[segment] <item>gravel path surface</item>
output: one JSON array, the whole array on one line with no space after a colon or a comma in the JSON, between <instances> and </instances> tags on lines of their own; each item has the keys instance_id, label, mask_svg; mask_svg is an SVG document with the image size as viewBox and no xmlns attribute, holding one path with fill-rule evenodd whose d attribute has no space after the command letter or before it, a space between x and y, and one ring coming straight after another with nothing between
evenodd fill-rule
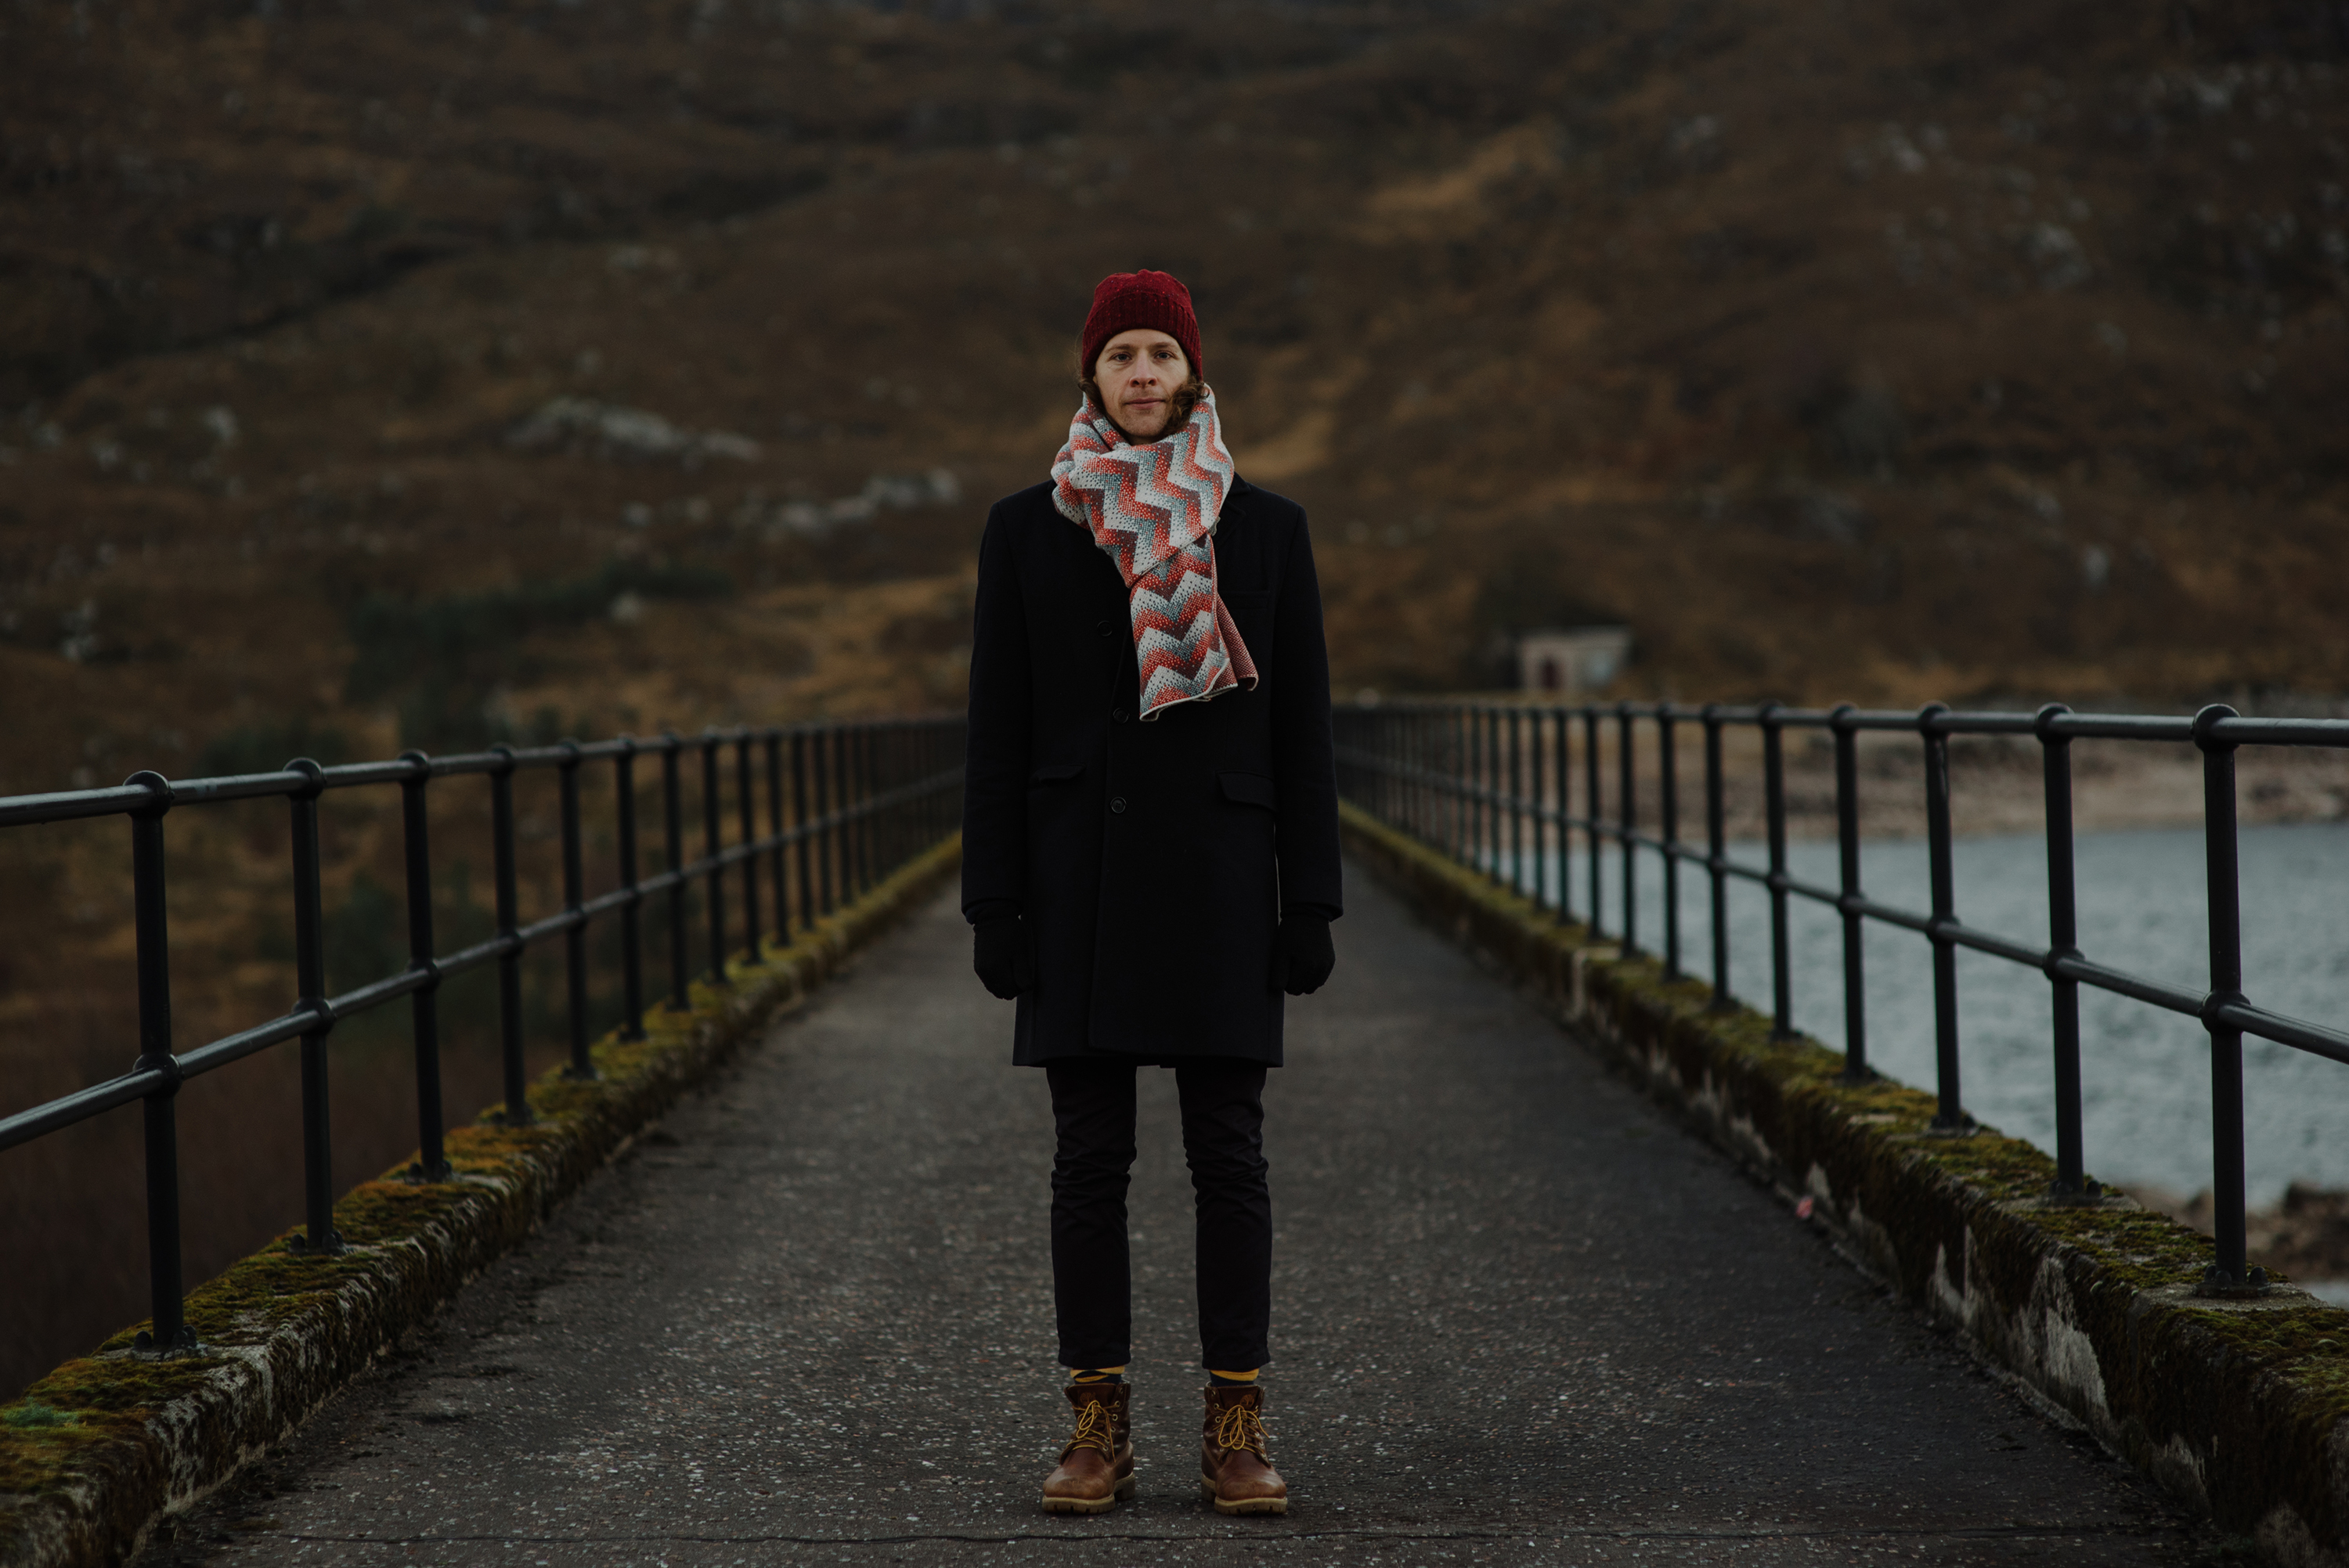
<instances>
[{"instance_id":1,"label":"gravel path surface","mask_svg":"<svg viewBox=\"0 0 2349 1568\"><path fill-rule=\"evenodd\" d=\"M1221 1520L1197 1500L1188 1201L1169 1075L1145 1069L1135 1193L1139 1500L1099 1519L1042 1516L1034 1501L1064 1422L1051 1352L1045 1226L1050 1124L1041 1073L1008 1066L1009 1016L968 974L968 936L948 898L925 911L686 1104L381 1367L148 1553L149 1563L2190 1563L2202 1543L2129 1470L2049 1425L1837 1258L1822 1238L1358 874L1331 987L1291 1006L1289 1067L1273 1076L1267 1129L1278 1225L1274 1365L1266 1374L1274 1458L1293 1487L1285 1519Z\"/></svg>"}]
</instances>

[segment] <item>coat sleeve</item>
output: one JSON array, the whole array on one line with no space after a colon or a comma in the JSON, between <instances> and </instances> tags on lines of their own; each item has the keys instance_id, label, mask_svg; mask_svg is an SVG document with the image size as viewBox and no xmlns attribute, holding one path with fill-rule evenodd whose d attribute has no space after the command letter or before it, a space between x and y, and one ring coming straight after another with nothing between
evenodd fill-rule
<instances>
[{"instance_id":1,"label":"coat sleeve","mask_svg":"<svg viewBox=\"0 0 2349 1568\"><path fill-rule=\"evenodd\" d=\"M990 515L980 546L971 657L963 823L962 908L968 920L1016 912L1024 894L1026 806L1032 710L1029 643L1017 566L1005 520L999 508Z\"/></svg>"},{"instance_id":2,"label":"coat sleeve","mask_svg":"<svg viewBox=\"0 0 2349 1568\"><path fill-rule=\"evenodd\" d=\"M1308 529L1300 511L1281 573L1279 597L1276 610L1271 724L1280 812L1276 848L1284 910L1319 906L1311 911L1333 918L1343 910L1329 667L1321 603Z\"/></svg>"}]
</instances>

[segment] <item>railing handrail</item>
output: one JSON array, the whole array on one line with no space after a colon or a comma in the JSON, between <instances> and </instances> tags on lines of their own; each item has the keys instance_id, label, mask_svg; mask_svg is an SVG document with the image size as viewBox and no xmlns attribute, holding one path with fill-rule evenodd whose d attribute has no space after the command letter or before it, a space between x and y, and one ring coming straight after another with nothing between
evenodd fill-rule
<instances>
[{"instance_id":1,"label":"railing handrail","mask_svg":"<svg viewBox=\"0 0 2349 1568\"><path fill-rule=\"evenodd\" d=\"M1732 878L1763 885L1771 903L1774 1033L1792 1035L1788 902L1796 896L1836 909L1843 923L1847 1078L1868 1078L1860 933L1869 920L1922 934L1933 945L1938 1131L1961 1135L1974 1126L1961 1106L1954 952L1962 947L2039 970L2054 988L2057 1197L2069 1202L2098 1195L2082 1172L2078 988L2084 985L2199 1019L2212 1039L2216 1260L2205 1286L2223 1293L2262 1289L2265 1276L2246 1264L2240 1050L2246 1034L2349 1065L2349 1032L2258 1007L2242 992L2233 758L2240 747L2349 747L2349 719L2250 717L2216 704L2190 716L2078 713L2054 703L2033 712L1957 710L1937 703L1911 712L1773 704L1579 703L1489 697L1384 699L1339 709L1340 790L1378 817L1524 892L1526 835L1532 840L1534 903L1573 920L1569 848L1577 832L1588 846L1589 934L1601 935L1601 847L1622 851L1620 945L1637 952L1637 854L1657 853L1665 875L1665 973L1681 975L1678 873L1683 864L1700 867L1711 881L1714 1005L1729 1006L1725 887ZM2202 757L2212 966L2209 986L2199 990L2093 962L2077 948L2069 743L2086 738L2191 744ZM1949 745L1951 737L2028 737L2040 746L2046 799L2050 937L2044 944L1964 923L1955 913ZM1857 737L1865 732L1906 732L1922 742L1932 911L1919 913L1867 897L1860 883ZM1835 739L1838 886L1798 879L1788 871L1783 733L1823 729ZM1758 730L1762 742L1768 865L1756 865L1726 853L1722 738L1731 727ZM1680 840L1677 726L1702 730L1706 842L1699 849ZM1637 823L1636 726L1653 727L1663 821L1658 832ZM1617 798L1611 820L1601 799L1603 727L1616 726ZM1576 761L1579 760L1585 810L1570 809ZM1558 870L1555 897L1547 885L1551 853Z\"/></svg>"},{"instance_id":2,"label":"railing handrail","mask_svg":"<svg viewBox=\"0 0 2349 1568\"><path fill-rule=\"evenodd\" d=\"M2050 717L2013 710L1960 711L1931 704L1930 711L1795 707L1775 704L1677 704L1672 702L1564 704L1537 700L1384 696L1350 707L1364 713L1477 710L1500 713L1535 710L1700 722L1710 717L1724 723L1796 728L1982 736L1998 735L2194 742L2197 738L2195 717L2084 713L2067 710ZM2299 718L2240 716L2230 711L2209 727L2210 739L2232 746L2281 746L2349 748L2349 718Z\"/></svg>"},{"instance_id":3,"label":"railing handrail","mask_svg":"<svg viewBox=\"0 0 2349 1568\"><path fill-rule=\"evenodd\" d=\"M0 798L0 829L123 816L131 821L140 1052L129 1072L0 1118L0 1151L29 1143L138 1100L145 1105L151 1326L140 1348L169 1355L193 1345L182 1321L175 1097L183 1082L292 1039L302 1042L306 1251L334 1253L326 1042L337 1022L406 996L412 1005L419 1149L413 1180L446 1180L436 996L447 978L483 966L497 966L504 1119L515 1125L529 1120L519 964L532 946L560 936L565 948L571 1076L595 1077L587 1023L585 928L601 916L618 915L622 933L624 1038L643 1038L642 906L657 894L668 901L671 1007L688 1007L694 972L688 959L688 894L700 882L712 982L728 984L727 874L740 875L745 951L756 957L770 902L779 940L823 919L958 824L963 718L940 716L719 729L523 747L326 766L298 758L280 770L178 780L142 771L119 786ZM171 1043L163 825L173 810L273 797L287 800L292 819L297 997L287 1012L182 1052ZM326 995L318 801L337 790L392 785L401 789L410 960L399 972ZM455 952L440 953L433 938L427 788L433 780L474 776L489 779L495 870L496 934ZM554 771L561 784L563 907L526 924L521 921L512 782L520 772ZM621 885L585 897L578 771L589 762L611 763ZM659 759L662 847L639 844L635 764L639 758ZM700 758L702 854L684 853L682 759ZM732 749L737 831L728 843L721 753ZM764 756L766 828L761 831L753 751ZM643 854L659 853L666 869L646 875ZM771 902L761 894L761 863L768 864Z\"/></svg>"}]
</instances>

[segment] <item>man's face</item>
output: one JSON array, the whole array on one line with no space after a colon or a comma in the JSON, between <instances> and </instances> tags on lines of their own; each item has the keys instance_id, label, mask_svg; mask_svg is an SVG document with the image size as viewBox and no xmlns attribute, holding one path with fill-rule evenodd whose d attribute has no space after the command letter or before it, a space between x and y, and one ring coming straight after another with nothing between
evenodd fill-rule
<instances>
[{"instance_id":1,"label":"man's face","mask_svg":"<svg viewBox=\"0 0 2349 1568\"><path fill-rule=\"evenodd\" d=\"M1146 443L1164 433L1174 409L1174 396L1190 380L1190 366L1182 347L1173 337L1156 329L1136 328L1121 333L1103 345L1092 370L1105 412L1132 442Z\"/></svg>"}]
</instances>

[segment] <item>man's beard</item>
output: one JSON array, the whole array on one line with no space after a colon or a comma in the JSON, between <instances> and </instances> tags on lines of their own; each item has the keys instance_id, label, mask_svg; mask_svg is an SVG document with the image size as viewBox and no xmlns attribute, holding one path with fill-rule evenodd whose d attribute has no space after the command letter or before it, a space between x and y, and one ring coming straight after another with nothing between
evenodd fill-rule
<instances>
[{"instance_id":1,"label":"man's beard","mask_svg":"<svg viewBox=\"0 0 2349 1568\"><path fill-rule=\"evenodd\" d=\"M1112 421L1132 444L1145 444L1163 438L1176 428L1177 420L1173 398L1164 398L1157 428L1146 434L1141 433L1124 420L1112 416Z\"/></svg>"},{"instance_id":2,"label":"man's beard","mask_svg":"<svg viewBox=\"0 0 2349 1568\"><path fill-rule=\"evenodd\" d=\"M1097 383L1092 377L1081 377L1080 385L1091 406L1114 427L1133 445L1149 444L1176 433L1185 425L1206 392L1206 383L1195 375L1168 397L1169 415L1163 427L1149 436L1137 436L1109 408Z\"/></svg>"}]
</instances>

